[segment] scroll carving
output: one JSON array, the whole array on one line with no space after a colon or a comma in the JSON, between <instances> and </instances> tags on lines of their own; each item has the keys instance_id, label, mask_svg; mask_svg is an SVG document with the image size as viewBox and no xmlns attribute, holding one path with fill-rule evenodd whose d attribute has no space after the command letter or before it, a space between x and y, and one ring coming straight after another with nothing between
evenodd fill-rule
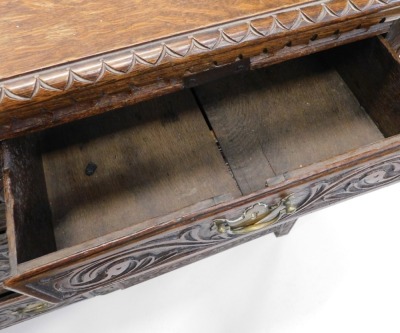
<instances>
[{"instance_id":1,"label":"scroll carving","mask_svg":"<svg viewBox=\"0 0 400 333\"><path fill-rule=\"evenodd\" d=\"M137 247L127 249L85 265L53 276L30 283L28 287L52 296L57 299L64 300L89 291L144 273L150 276L153 269L162 270L178 263L192 256L201 255L202 251L222 247L234 239L240 240L244 236L238 235L219 234L212 222L190 226L180 231L175 231L161 238L151 240ZM389 184L400 180L400 157L392 157L373 166L365 165L312 184L303 189L293 193L293 200L297 200L297 210L295 214L283 219L282 223L295 218L299 215L315 209ZM272 225L269 232L276 231L276 226Z\"/></svg>"}]
</instances>

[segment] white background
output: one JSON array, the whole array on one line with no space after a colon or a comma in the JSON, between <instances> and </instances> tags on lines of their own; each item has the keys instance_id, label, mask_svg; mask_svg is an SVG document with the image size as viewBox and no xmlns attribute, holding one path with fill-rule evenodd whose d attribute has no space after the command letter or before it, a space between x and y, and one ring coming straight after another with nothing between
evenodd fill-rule
<instances>
[{"instance_id":1,"label":"white background","mask_svg":"<svg viewBox=\"0 0 400 333\"><path fill-rule=\"evenodd\" d=\"M400 183L314 213L299 220L289 235L281 238L269 235L130 288L69 306L1 331L5 333L25 332L29 333L120 332L228 333L243 332L305 332L309 333L350 332L400 332L400 271L399 267L400 243Z\"/></svg>"}]
</instances>

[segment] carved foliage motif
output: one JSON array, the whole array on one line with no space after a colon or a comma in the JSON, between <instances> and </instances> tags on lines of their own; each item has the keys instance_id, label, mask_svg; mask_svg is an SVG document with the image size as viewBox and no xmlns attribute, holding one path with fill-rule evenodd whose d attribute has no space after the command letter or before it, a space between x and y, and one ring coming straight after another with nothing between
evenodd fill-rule
<instances>
[{"instance_id":1,"label":"carved foliage motif","mask_svg":"<svg viewBox=\"0 0 400 333\"><path fill-rule=\"evenodd\" d=\"M218 233L212 222L190 226L183 230L170 233L162 238L154 239L138 247L125 250L110 256L54 276L30 283L27 286L38 291L43 292L58 299L63 300L118 281L140 273L148 272L165 264L173 264L189 256L198 254L207 249L213 249L216 245L221 246L233 239L240 239L241 236ZM400 180L400 157L392 157L373 166L363 166L315 183L298 192L294 193L294 199L297 203L297 212L289 218L296 218L296 214L300 214L362 193L391 183ZM289 220L284 217L281 222ZM271 231L275 231L272 226Z\"/></svg>"},{"instance_id":2,"label":"carved foliage motif","mask_svg":"<svg viewBox=\"0 0 400 333\"><path fill-rule=\"evenodd\" d=\"M164 263L189 255L193 253L220 243L225 240L231 238L227 235L219 234L214 230L210 230L209 224L200 224L166 236L162 241L155 239L144 244L139 249L134 248L94 262L74 271L64 273L45 279L41 279L38 284L34 283L27 285L30 287L39 291L46 290L46 293L60 299L66 299L116 281L125 277L147 271Z\"/></svg>"},{"instance_id":3,"label":"carved foliage motif","mask_svg":"<svg viewBox=\"0 0 400 333\"><path fill-rule=\"evenodd\" d=\"M140 46L125 50L112 52L100 57L94 57L83 62L77 62L40 72L30 76L27 75L0 82L0 104L7 99L17 101L29 101L33 99L42 91L61 93L71 89L75 83L86 85L95 84L105 79L106 73L117 75L127 75L141 68L157 66L172 59L182 59L191 55L207 52L260 39L266 39L276 35L319 24L325 22L331 22L382 9L399 2L399 0L332 0L307 3L281 10L267 13L253 18L232 22L222 26L200 30L193 34L182 35L164 40L158 44Z\"/></svg>"},{"instance_id":4,"label":"carved foliage motif","mask_svg":"<svg viewBox=\"0 0 400 333\"><path fill-rule=\"evenodd\" d=\"M394 157L372 166L368 165L347 172L336 176L328 180L316 183L307 189L305 199L301 204L297 211L298 212L306 211L310 209L316 209L323 206L361 194L370 190L378 188L400 180L400 157Z\"/></svg>"}]
</instances>

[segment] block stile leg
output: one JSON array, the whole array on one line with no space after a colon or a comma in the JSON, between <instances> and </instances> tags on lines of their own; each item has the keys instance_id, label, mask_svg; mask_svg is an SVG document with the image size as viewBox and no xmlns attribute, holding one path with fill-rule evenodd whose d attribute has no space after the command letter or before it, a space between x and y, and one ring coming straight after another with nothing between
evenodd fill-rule
<instances>
[{"instance_id":1,"label":"block stile leg","mask_svg":"<svg viewBox=\"0 0 400 333\"><path fill-rule=\"evenodd\" d=\"M280 237L288 234L291 230L295 223L296 223L297 219L293 220L292 220L279 226L279 229L274 232L274 233L276 237Z\"/></svg>"}]
</instances>

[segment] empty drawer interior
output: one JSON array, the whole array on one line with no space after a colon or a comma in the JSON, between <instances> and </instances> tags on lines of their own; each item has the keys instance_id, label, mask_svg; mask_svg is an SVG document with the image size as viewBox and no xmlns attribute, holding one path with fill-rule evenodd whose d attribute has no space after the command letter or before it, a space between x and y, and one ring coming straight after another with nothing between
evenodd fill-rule
<instances>
[{"instance_id":1,"label":"empty drawer interior","mask_svg":"<svg viewBox=\"0 0 400 333\"><path fill-rule=\"evenodd\" d=\"M68 247L153 218L165 215L203 201L217 201L220 196L237 197L240 193L190 91L185 91L175 95L167 96L108 114L55 128L39 134L14 140L4 145L8 155L6 163L11 180L11 188L14 198L14 220L21 228L16 229L17 247L19 262L31 259L39 254Z\"/></svg>"},{"instance_id":2,"label":"empty drawer interior","mask_svg":"<svg viewBox=\"0 0 400 333\"><path fill-rule=\"evenodd\" d=\"M262 69L218 80L195 89L194 93L210 124L243 194L247 194L262 189L266 184L266 180L273 182L275 178L289 172L342 154L399 133L400 129L399 63L381 47L377 39L367 41L323 53L297 59Z\"/></svg>"}]
</instances>

